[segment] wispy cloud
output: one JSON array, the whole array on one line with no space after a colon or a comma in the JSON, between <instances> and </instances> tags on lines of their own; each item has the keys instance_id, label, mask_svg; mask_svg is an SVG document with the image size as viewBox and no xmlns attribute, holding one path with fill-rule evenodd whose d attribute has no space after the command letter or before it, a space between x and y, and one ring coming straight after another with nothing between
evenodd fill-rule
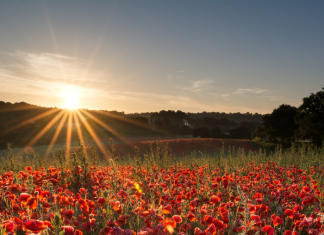
<instances>
[{"instance_id":1,"label":"wispy cloud","mask_svg":"<svg viewBox=\"0 0 324 235\"><path fill-rule=\"evenodd\" d=\"M268 89L254 88L242 88L238 89L234 92L232 93L237 95L239 94L243 94L250 93L257 94L264 93L268 91Z\"/></svg>"},{"instance_id":2,"label":"wispy cloud","mask_svg":"<svg viewBox=\"0 0 324 235\"><path fill-rule=\"evenodd\" d=\"M201 91L209 89L213 87L212 85L214 81L211 79L204 79L202 80L198 80L191 82L191 85L186 87L179 86L175 87L178 88L193 92L201 92Z\"/></svg>"},{"instance_id":3,"label":"wispy cloud","mask_svg":"<svg viewBox=\"0 0 324 235\"><path fill-rule=\"evenodd\" d=\"M177 71L173 73L172 73L168 75L167 74L167 79L170 80L176 79L180 79L184 77L183 74L185 71Z\"/></svg>"},{"instance_id":4,"label":"wispy cloud","mask_svg":"<svg viewBox=\"0 0 324 235\"><path fill-rule=\"evenodd\" d=\"M85 97L94 95L98 96L103 95L103 91L97 89L90 85L93 83L106 82L106 80L100 79L100 73L85 71L86 64L81 61L67 56L48 53L30 53L21 51L17 51L13 53L8 53L4 54L9 58L11 63L6 64L4 63L0 64L0 78L1 84L0 91L21 94L44 95L56 96L65 91L69 91L77 93L81 93Z\"/></svg>"},{"instance_id":5,"label":"wispy cloud","mask_svg":"<svg viewBox=\"0 0 324 235\"><path fill-rule=\"evenodd\" d=\"M48 53L30 53L22 51L17 51L14 53L8 53L8 57L9 56L18 61L16 64L16 69L24 70L24 72L34 76L34 77L61 80L88 81L104 82L106 81L98 78L99 74L97 73L86 71L86 63L77 59L63 55Z\"/></svg>"},{"instance_id":6,"label":"wispy cloud","mask_svg":"<svg viewBox=\"0 0 324 235\"><path fill-rule=\"evenodd\" d=\"M263 98L267 99L271 101L277 101L282 99L285 97L279 96L274 96L268 95L270 96L260 96L257 98Z\"/></svg>"},{"instance_id":7,"label":"wispy cloud","mask_svg":"<svg viewBox=\"0 0 324 235\"><path fill-rule=\"evenodd\" d=\"M254 88L240 88L235 91L230 93L228 93L222 94L222 97L227 100L230 100L230 97L235 95L239 95L244 96L248 94L260 94L269 92L269 90L268 89Z\"/></svg>"}]
</instances>

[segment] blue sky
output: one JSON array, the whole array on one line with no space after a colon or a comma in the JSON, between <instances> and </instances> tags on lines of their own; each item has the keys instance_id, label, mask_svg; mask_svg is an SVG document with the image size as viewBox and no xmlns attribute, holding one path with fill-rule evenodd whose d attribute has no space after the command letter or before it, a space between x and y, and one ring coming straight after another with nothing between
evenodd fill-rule
<instances>
[{"instance_id":1,"label":"blue sky","mask_svg":"<svg viewBox=\"0 0 324 235\"><path fill-rule=\"evenodd\" d=\"M268 113L281 104L285 103L297 106L301 104L302 98L320 90L324 83L324 1L301 1L297 0L285 1L240 0L204 1L179 0L95 1L59 1L1 1L0 14L0 100L15 102L23 101L38 105L63 107L66 98L64 94L69 93L77 97L80 107L131 112L158 111L163 109L180 110L188 112L214 111L219 112L249 112Z\"/></svg>"}]
</instances>

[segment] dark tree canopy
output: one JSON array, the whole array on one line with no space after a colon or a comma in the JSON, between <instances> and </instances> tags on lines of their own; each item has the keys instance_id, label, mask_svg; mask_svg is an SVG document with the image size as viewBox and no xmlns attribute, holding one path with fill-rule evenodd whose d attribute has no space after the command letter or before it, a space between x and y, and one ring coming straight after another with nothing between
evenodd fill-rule
<instances>
[{"instance_id":1,"label":"dark tree canopy","mask_svg":"<svg viewBox=\"0 0 324 235\"><path fill-rule=\"evenodd\" d=\"M224 136L223 132L221 131L219 127L213 127L210 131L212 139L213 138L223 138Z\"/></svg>"},{"instance_id":2,"label":"dark tree canopy","mask_svg":"<svg viewBox=\"0 0 324 235\"><path fill-rule=\"evenodd\" d=\"M324 139L324 88L321 89L323 90L316 93L313 93L308 97L303 98L303 103L298 109L298 113L295 119L296 122L299 127L296 133L296 138L303 140L309 140L318 146L321 146Z\"/></svg>"},{"instance_id":3,"label":"dark tree canopy","mask_svg":"<svg viewBox=\"0 0 324 235\"><path fill-rule=\"evenodd\" d=\"M195 128L193 132L193 137L209 138L211 137L211 135L209 129L206 127L197 127L199 128Z\"/></svg>"},{"instance_id":4,"label":"dark tree canopy","mask_svg":"<svg viewBox=\"0 0 324 235\"><path fill-rule=\"evenodd\" d=\"M275 142L279 139L282 144L286 144L289 145L294 138L294 134L297 128L297 126L294 120L295 117L297 113L297 108L286 104L281 104L278 108L274 109L272 113L264 116L263 118L264 122L264 129L270 141Z\"/></svg>"},{"instance_id":5,"label":"dark tree canopy","mask_svg":"<svg viewBox=\"0 0 324 235\"><path fill-rule=\"evenodd\" d=\"M251 132L249 128L245 126L240 126L236 127L230 130L230 137L236 139L250 139L251 137Z\"/></svg>"},{"instance_id":6,"label":"dark tree canopy","mask_svg":"<svg viewBox=\"0 0 324 235\"><path fill-rule=\"evenodd\" d=\"M154 122L154 126L156 130L161 130L159 131L164 130L163 124L161 120L162 119L155 119Z\"/></svg>"}]
</instances>

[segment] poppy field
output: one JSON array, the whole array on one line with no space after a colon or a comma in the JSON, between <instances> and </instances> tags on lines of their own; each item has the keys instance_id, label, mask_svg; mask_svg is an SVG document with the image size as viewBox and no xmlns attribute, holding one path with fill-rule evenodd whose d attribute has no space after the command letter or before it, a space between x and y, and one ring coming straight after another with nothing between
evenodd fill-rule
<instances>
[{"instance_id":1,"label":"poppy field","mask_svg":"<svg viewBox=\"0 0 324 235\"><path fill-rule=\"evenodd\" d=\"M245 152L242 148L222 150L213 156L207 155L193 158L185 157L173 157L166 143L161 143L153 147L152 151L142 156L135 148L134 158L122 159L114 156L112 150L110 158L103 160L94 146L88 149L82 147L76 152L61 152L48 162L36 154L33 159L18 158L10 154L3 157L0 169L0 208L1 234L32 234L89 235L99 234L122 235L187 234L202 235L225 234L282 234L287 235L324 234L323 179L324 169L323 165L324 150L305 145L284 150L279 147L274 152L268 153L261 150Z\"/></svg>"}]
</instances>

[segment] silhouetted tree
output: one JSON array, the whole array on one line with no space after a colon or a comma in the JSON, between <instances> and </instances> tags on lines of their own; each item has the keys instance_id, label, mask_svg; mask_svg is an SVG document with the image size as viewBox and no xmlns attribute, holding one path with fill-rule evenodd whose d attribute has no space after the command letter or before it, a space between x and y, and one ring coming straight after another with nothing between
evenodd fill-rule
<instances>
[{"instance_id":1,"label":"silhouetted tree","mask_svg":"<svg viewBox=\"0 0 324 235\"><path fill-rule=\"evenodd\" d=\"M213 138L222 138L224 135L220 129L219 127L213 127L210 131L212 139Z\"/></svg>"},{"instance_id":2,"label":"silhouetted tree","mask_svg":"<svg viewBox=\"0 0 324 235\"><path fill-rule=\"evenodd\" d=\"M263 123L265 131L268 136L268 139L273 142L275 142L279 139L281 143L281 144L285 144L289 145L294 138L294 133L297 128L297 126L294 119L297 113L297 108L286 104L281 104L278 108L274 109L272 113L270 114L265 115L263 118L264 123Z\"/></svg>"},{"instance_id":3,"label":"silhouetted tree","mask_svg":"<svg viewBox=\"0 0 324 235\"><path fill-rule=\"evenodd\" d=\"M254 137L258 137L262 138L267 136L267 135L264 125L260 125L252 134L252 139L256 138Z\"/></svg>"},{"instance_id":4,"label":"silhouetted tree","mask_svg":"<svg viewBox=\"0 0 324 235\"><path fill-rule=\"evenodd\" d=\"M299 127L296 131L295 136L300 139L305 140L310 140L318 146L322 146L322 142L324 139L324 88L322 88L322 91L320 91L315 94L313 93L308 97L303 98L303 103L298 109L298 113L295 118L296 122Z\"/></svg>"},{"instance_id":5,"label":"silhouetted tree","mask_svg":"<svg viewBox=\"0 0 324 235\"><path fill-rule=\"evenodd\" d=\"M195 128L193 132L193 137L199 137L206 138L210 138L211 136L209 129L206 127L197 127L199 128Z\"/></svg>"},{"instance_id":6,"label":"silhouetted tree","mask_svg":"<svg viewBox=\"0 0 324 235\"><path fill-rule=\"evenodd\" d=\"M249 128L245 126L240 126L236 127L230 130L230 137L236 139L250 139L251 137L251 132Z\"/></svg>"},{"instance_id":7,"label":"silhouetted tree","mask_svg":"<svg viewBox=\"0 0 324 235\"><path fill-rule=\"evenodd\" d=\"M179 132L180 135L191 135L193 132L193 130L188 126L181 126Z\"/></svg>"},{"instance_id":8,"label":"silhouetted tree","mask_svg":"<svg viewBox=\"0 0 324 235\"><path fill-rule=\"evenodd\" d=\"M162 119L155 119L154 122L154 126L156 130L164 130L163 124L161 120Z\"/></svg>"}]
</instances>

